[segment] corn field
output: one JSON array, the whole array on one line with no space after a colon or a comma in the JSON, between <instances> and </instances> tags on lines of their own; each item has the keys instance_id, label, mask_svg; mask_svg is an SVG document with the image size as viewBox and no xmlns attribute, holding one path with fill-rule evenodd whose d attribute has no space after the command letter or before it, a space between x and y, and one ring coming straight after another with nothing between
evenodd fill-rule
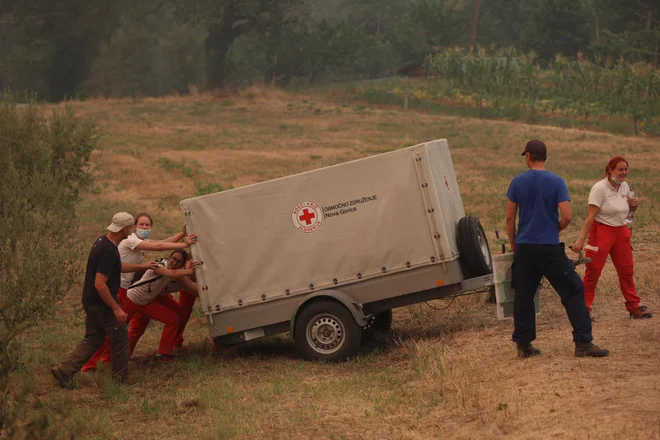
<instances>
[{"instance_id":1,"label":"corn field","mask_svg":"<svg viewBox=\"0 0 660 440\"><path fill-rule=\"evenodd\" d=\"M542 67L534 54L520 54L514 48L491 53L481 50L473 52L453 47L426 59L426 73L439 81L434 81L437 93L448 97L467 96L473 105L479 106L481 116L485 107L507 110L530 122L534 122L539 112L571 115L584 120L585 126L592 119L605 115L623 115L630 118L634 133L660 133L660 71L647 63L630 63L620 60L616 62L598 57L590 59L580 55L573 60L559 55L546 66Z\"/></svg>"}]
</instances>

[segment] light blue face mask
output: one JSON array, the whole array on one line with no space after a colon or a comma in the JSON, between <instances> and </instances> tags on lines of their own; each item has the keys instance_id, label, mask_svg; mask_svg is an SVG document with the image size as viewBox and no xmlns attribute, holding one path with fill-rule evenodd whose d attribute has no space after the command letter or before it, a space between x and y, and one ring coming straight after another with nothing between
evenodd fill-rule
<instances>
[{"instance_id":1,"label":"light blue face mask","mask_svg":"<svg viewBox=\"0 0 660 440\"><path fill-rule=\"evenodd\" d=\"M136 234L139 238L144 240L145 239L150 235L151 229L136 229Z\"/></svg>"},{"instance_id":2,"label":"light blue face mask","mask_svg":"<svg viewBox=\"0 0 660 440\"><path fill-rule=\"evenodd\" d=\"M621 185L621 183L616 177L612 176L612 181L617 184L620 185Z\"/></svg>"}]
</instances>

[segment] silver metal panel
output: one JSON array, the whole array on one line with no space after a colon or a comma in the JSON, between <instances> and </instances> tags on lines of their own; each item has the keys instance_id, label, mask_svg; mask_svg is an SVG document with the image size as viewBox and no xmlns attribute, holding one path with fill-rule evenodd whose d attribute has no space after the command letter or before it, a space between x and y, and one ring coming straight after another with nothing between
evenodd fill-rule
<instances>
[{"instance_id":1,"label":"silver metal panel","mask_svg":"<svg viewBox=\"0 0 660 440\"><path fill-rule=\"evenodd\" d=\"M440 262L430 266L393 274L343 287L339 290L358 302L363 304L404 295L415 292L424 291L438 287L438 280L443 280L442 286L447 286L461 282L464 278L459 262L455 260L446 264L446 270ZM234 333L265 326L290 321L292 314L311 295L288 297L275 301L265 302L257 305L245 306L220 312L207 317L212 338L228 334L227 328L231 328Z\"/></svg>"}]
</instances>

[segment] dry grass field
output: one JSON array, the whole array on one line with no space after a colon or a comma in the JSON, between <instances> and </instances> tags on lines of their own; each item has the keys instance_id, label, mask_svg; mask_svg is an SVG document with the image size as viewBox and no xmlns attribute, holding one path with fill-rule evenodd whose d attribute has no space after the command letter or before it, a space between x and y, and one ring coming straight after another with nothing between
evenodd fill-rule
<instances>
[{"instance_id":1,"label":"dry grass field","mask_svg":"<svg viewBox=\"0 0 660 440\"><path fill-rule=\"evenodd\" d=\"M242 346L233 356L215 356L201 313L196 313L188 326L186 347L177 360L164 366L153 361L161 328L152 322L131 363L132 386L117 386L109 380L109 368L77 376L75 392L57 388L46 367L62 359L83 335L84 315L80 306L80 286L75 286L58 308L55 318L28 334L24 369L15 377L29 388L35 405L66 410L56 421L62 438L135 439L381 439L660 439L660 149L660 140L503 122L435 116L392 108L373 108L353 102L333 102L320 95L304 95L257 88L236 95L156 99L71 102L78 114L98 119L102 149L93 154L97 177L94 192L86 196L77 213L84 224L78 235L87 249L116 211L148 211L153 215L156 239L178 231L183 220L177 204L183 198L258 182L441 138L449 141L466 211L479 217L493 242L495 229L504 230L505 191L511 178L526 169L520 154L527 139L545 139L549 149L548 169L565 177L574 201L575 222L561 235L566 242L576 239L585 213L589 187L600 178L606 161L618 153L630 159L629 183L642 199L634 234L637 285L644 304L657 314L652 320L629 320L613 267L609 262L600 281L595 306L594 342L612 350L608 359L575 359L569 324L558 297L550 287L542 290L537 343L543 356L519 361L511 341L512 321L497 321L494 307L478 295L417 305L394 310L393 332L368 341L356 359L338 365L297 360L292 342L286 336L263 339Z\"/></svg>"}]
</instances>

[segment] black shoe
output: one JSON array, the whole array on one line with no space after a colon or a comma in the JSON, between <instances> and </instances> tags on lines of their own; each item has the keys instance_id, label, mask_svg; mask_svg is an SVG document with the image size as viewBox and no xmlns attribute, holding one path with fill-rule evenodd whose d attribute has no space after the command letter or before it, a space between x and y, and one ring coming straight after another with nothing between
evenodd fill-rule
<instances>
[{"instance_id":1,"label":"black shoe","mask_svg":"<svg viewBox=\"0 0 660 440\"><path fill-rule=\"evenodd\" d=\"M518 357L523 358L527 358L540 355L541 351L532 346L531 343L517 343L517 351Z\"/></svg>"},{"instance_id":2,"label":"black shoe","mask_svg":"<svg viewBox=\"0 0 660 440\"><path fill-rule=\"evenodd\" d=\"M170 362L174 360L175 359L175 355L171 355L161 354L160 353L156 355L155 359L160 362Z\"/></svg>"},{"instance_id":3,"label":"black shoe","mask_svg":"<svg viewBox=\"0 0 660 440\"><path fill-rule=\"evenodd\" d=\"M634 311L630 312L630 317L634 319L645 319L652 318L653 315L649 312L646 306L641 306L634 310Z\"/></svg>"},{"instance_id":4,"label":"black shoe","mask_svg":"<svg viewBox=\"0 0 660 440\"><path fill-rule=\"evenodd\" d=\"M50 371L53 376L58 382L61 388L64 388L70 390L74 389L72 378L64 374L59 368L60 367L55 366L50 368Z\"/></svg>"},{"instance_id":5,"label":"black shoe","mask_svg":"<svg viewBox=\"0 0 660 440\"><path fill-rule=\"evenodd\" d=\"M609 355L609 350L600 348L590 342L575 342L575 357L604 357Z\"/></svg>"}]
</instances>

